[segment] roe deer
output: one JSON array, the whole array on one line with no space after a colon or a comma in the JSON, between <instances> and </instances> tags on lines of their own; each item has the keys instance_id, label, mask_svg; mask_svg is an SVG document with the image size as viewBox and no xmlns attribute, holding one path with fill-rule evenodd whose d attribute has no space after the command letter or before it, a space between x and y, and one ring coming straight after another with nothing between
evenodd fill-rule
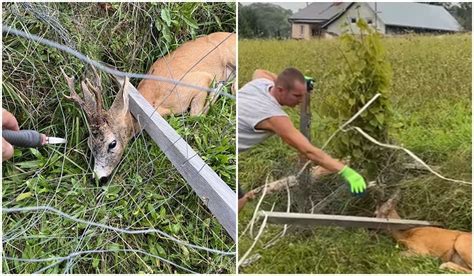
<instances>
[{"instance_id":1,"label":"roe deer","mask_svg":"<svg viewBox=\"0 0 474 276\"><path fill-rule=\"evenodd\" d=\"M404 245L408 250L404 255L426 255L440 258L443 262L439 269L449 269L460 272L471 273L472 269L472 257L471 253L472 243L472 233L435 227L415 227L405 230L397 230L393 229L389 231L396 241ZM375 216L379 218L390 218L401 219L395 209L399 196L399 190L387 201L376 208Z\"/></svg>"},{"instance_id":2,"label":"roe deer","mask_svg":"<svg viewBox=\"0 0 474 276\"><path fill-rule=\"evenodd\" d=\"M111 107L107 111L103 109L101 79L93 67L96 79L93 83L88 79L80 83L84 95L81 99L74 89L74 79L69 77L64 73L70 92L68 99L75 101L85 112L89 125L89 132L88 145L95 159L94 168L95 177L99 179L101 183L106 182L109 176L118 164L129 141L140 129L138 122L133 117L129 111L128 85L130 84L127 79L116 78L121 87ZM172 52L156 61L151 67L148 74L165 77L208 88L213 81L225 81L231 69L235 71L236 41L235 34L220 32L201 37L183 44ZM145 79L138 84L138 91L157 111L161 116L186 112L189 108L191 115L206 114L208 106L206 106L207 92L163 82ZM216 98L212 98L208 104Z\"/></svg>"}]
</instances>

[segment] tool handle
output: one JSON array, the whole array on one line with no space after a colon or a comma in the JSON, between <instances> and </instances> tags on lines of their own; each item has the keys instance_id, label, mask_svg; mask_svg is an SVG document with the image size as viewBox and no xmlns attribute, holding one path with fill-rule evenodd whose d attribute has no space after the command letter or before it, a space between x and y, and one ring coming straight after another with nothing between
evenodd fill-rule
<instances>
[{"instance_id":1,"label":"tool handle","mask_svg":"<svg viewBox=\"0 0 474 276\"><path fill-rule=\"evenodd\" d=\"M6 130L2 130L2 137L12 145L14 146L27 148L28 147L39 147L43 145L42 141L42 137L40 133L36 131L32 130L22 130L18 131Z\"/></svg>"}]
</instances>

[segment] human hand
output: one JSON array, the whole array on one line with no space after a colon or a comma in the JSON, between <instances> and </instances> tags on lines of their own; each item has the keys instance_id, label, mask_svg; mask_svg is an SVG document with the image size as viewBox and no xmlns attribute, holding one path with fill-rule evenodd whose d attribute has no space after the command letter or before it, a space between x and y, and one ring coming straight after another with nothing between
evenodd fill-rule
<instances>
[{"instance_id":1,"label":"human hand","mask_svg":"<svg viewBox=\"0 0 474 276\"><path fill-rule=\"evenodd\" d=\"M350 187L351 193L358 195L362 194L365 190L366 188L366 184L364 178L358 173L346 165L339 173L344 179L348 184Z\"/></svg>"},{"instance_id":2,"label":"human hand","mask_svg":"<svg viewBox=\"0 0 474 276\"><path fill-rule=\"evenodd\" d=\"M19 127L18 123L16 119L11 113L4 109L2 109L2 130L5 129L13 130L15 131L19 131ZM2 137L2 161L10 159L13 155L14 150L12 145L9 143Z\"/></svg>"}]
</instances>

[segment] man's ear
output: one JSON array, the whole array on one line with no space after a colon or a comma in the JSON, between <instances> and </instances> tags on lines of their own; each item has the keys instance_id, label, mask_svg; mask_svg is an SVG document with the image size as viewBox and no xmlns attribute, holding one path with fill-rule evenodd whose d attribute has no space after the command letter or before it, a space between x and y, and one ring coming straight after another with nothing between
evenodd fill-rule
<instances>
[{"instance_id":1,"label":"man's ear","mask_svg":"<svg viewBox=\"0 0 474 276\"><path fill-rule=\"evenodd\" d=\"M120 89L110 109L109 110L110 113L118 116L122 116L129 112L129 85L131 85L129 81L128 77L124 78L122 78L115 76L116 81L117 81L120 86Z\"/></svg>"}]
</instances>

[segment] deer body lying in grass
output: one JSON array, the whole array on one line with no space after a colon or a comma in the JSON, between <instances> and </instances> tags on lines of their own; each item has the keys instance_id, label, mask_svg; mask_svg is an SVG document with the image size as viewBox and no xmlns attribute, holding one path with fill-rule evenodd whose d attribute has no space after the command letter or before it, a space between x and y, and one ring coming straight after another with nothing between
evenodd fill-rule
<instances>
[{"instance_id":1,"label":"deer body lying in grass","mask_svg":"<svg viewBox=\"0 0 474 276\"><path fill-rule=\"evenodd\" d=\"M88 145L95 159L94 170L95 176L102 182L107 181L108 177L119 163L125 148L131 138L140 131L139 124L129 111L129 84L128 79L116 78L121 87L110 109L106 111L103 107L101 80L94 67L95 79L92 83L88 78L81 82L81 87L84 95L82 99L74 90L74 79L69 77L64 73L70 92L68 99L75 101L85 112L89 126L90 135L88 139ZM207 88L211 86L212 81L225 81L235 66L236 51L235 46L236 41L235 34L222 32L208 35L185 43L172 52L156 61L149 70L149 74L164 77ZM143 79L138 86L138 91L157 111L161 116L184 113L189 109L191 115L205 114L208 110L206 104L207 92L192 88L176 86L172 84L159 81Z\"/></svg>"},{"instance_id":2,"label":"deer body lying in grass","mask_svg":"<svg viewBox=\"0 0 474 276\"><path fill-rule=\"evenodd\" d=\"M389 231L396 241L404 245L408 250L404 255L425 255L440 258L443 262L439 269L449 269L460 272L471 273L472 269L472 233L446 229L435 227L416 227L406 230L391 230ZM395 209L399 194L398 192L387 201L378 207L375 213L377 218L388 218L401 219Z\"/></svg>"}]
</instances>

